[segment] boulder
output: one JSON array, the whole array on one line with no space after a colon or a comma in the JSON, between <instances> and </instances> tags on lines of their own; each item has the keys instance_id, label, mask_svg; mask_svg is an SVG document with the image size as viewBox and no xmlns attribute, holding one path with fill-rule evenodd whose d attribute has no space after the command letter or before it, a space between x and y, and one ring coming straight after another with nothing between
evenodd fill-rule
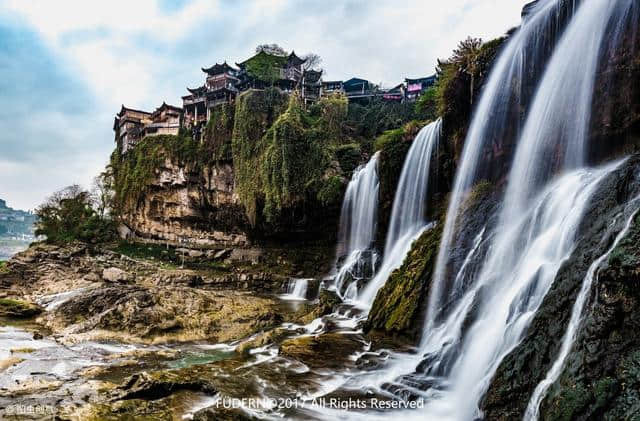
<instances>
[{"instance_id":1,"label":"boulder","mask_svg":"<svg viewBox=\"0 0 640 421\"><path fill-rule=\"evenodd\" d=\"M118 283L124 283L129 282L133 279L132 275L125 271L115 267L109 267L111 268L104 269L102 273L102 277L105 281L109 282Z\"/></svg>"}]
</instances>

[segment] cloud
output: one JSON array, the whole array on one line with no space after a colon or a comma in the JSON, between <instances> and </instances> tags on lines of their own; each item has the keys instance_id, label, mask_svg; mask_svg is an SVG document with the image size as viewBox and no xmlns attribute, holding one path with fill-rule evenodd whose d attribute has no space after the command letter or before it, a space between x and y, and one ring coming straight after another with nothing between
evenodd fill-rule
<instances>
[{"instance_id":1,"label":"cloud","mask_svg":"<svg viewBox=\"0 0 640 421\"><path fill-rule=\"evenodd\" d=\"M315 52L322 57L327 79L342 79L358 76L390 86L399 83L406 77L417 77L433 73L437 58L447 57L458 41L470 35L489 39L500 35L519 22L520 11L526 0L460 0L436 1L414 0L395 1L371 0L260 0L239 2L230 0L150 0L95 2L64 0L5 0L0 5L0 107L0 123L6 128L0 138L0 196L8 195L23 207L34 207L49 191L72 182L87 183L106 162L113 146L112 119L121 104L151 110L164 101L179 105L186 86L199 86L203 81L202 67L226 60L231 63L247 59L257 44L275 42L300 54Z\"/></svg>"}]
</instances>

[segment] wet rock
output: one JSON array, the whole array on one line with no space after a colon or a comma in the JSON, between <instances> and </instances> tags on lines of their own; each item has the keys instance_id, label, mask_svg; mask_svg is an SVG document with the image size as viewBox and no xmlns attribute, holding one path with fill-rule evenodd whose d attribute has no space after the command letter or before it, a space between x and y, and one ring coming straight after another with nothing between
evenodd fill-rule
<instances>
[{"instance_id":1,"label":"wet rock","mask_svg":"<svg viewBox=\"0 0 640 421\"><path fill-rule=\"evenodd\" d=\"M276 308L276 302L268 298L230 291L208 291L185 287L147 287L128 285L123 285L116 287L103 287L85 291L63 303L43 318L44 324L55 332L62 333L65 343L91 339L116 340L131 342L159 343L169 341L187 341L207 339L212 341L225 342L246 337L259 330L274 327L284 320Z\"/></svg>"},{"instance_id":2,"label":"wet rock","mask_svg":"<svg viewBox=\"0 0 640 421\"><path fill-rule=\"evenodd\" d=\"M209 407L211 408L206 408L195 413L193 419L195 421L254 421L259 419L244 413L241 409Z\"/></svg>"},{"instance_id":3,"label":"wet rock","mask_svg":"<svg viewBox=\"0 0 640 421\"><path fill-rule=\"evenodd\" d=\"M114 400L140 399L151 400L159 399L170 395L179 390L186 390L202 392L208 394L215 394L216 392L212 385L206 381L201 379L185 379L177 374L170 372L160 372L152 374L144 372L133 375L123 382L123 384L114 391L115 395Z\"/></svg>"},{"instance_id":4,"label":"wet rock","mask_svg":"<svg viewBox=\"0 0 640 421\"><path fill-rule=\"evenodd\" d=\"M255 338L241 343L236 349L238 353L242 354L246 354L252 349L261 347L270 343L274 343L282 341L283 339L292 334L290 331L282 328L277 328L272 330L258 334Z\"/></svg>"},{"instance_id":5,"label":"wet rock","mask_svg":"<svg viewBox=\"0 0 640 421\"><path fill-rule=\"evenodd\" d=\"M300 321L305 324L307 324L316 319L329 314L333 312L336 307L342 303L339 297L333 292L322 288L319 292L318 303L312 311L308 313L301 316Z\"/></svg>"},{"instance_id":6,"label":"wet rock","mask_svg":"<svg viewBox=\"0 0 640 421\"><path fill-rule=\"evenodd\" d=\"M356 352L363 348L363 342L353 335L347 335L336 333L328 333L315 336L304 336L284 341L279 348L282 355L296 359L313 368L345 368L348 363L350 357Z\"/></svg>"}]
</instances>

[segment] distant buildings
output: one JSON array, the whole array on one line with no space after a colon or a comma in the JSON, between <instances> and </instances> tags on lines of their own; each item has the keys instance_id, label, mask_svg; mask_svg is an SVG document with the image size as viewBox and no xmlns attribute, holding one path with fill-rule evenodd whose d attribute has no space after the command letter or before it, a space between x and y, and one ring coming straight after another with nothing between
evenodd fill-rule
<instances>
[{"instance_id":1,"label":"distant buildings","mask_svg":"<svg viewBox=\"0 0 640 421\"><path fill-rule=\"evenodd\" d=\"M17 210L7 207L5 200L0 199L0 236L19 237L27 236L32 237L34 232L34 228L33 226L36 220L36 216L32 212L28 211Z\"/></svg>"},{"instance_id":2,"label":"distant buildings","mask_svg":"<svg viewBox=\"0 0 640 421\"><path fill-rule=\"evenodd\" d=\"M113 122L116 140L122 153L126 153L141 139L147 136L163 134L178 134L181 127L192 129L195 137L202 132L202 128L208 121L214 108L222 104L233 104L238 94L249 89L263 89L272 86L286 92L298 91L306 106L322 97L337 94L344 94L350 102L364 104L376 98L384 101L405 102L413 102L436 81L436 75L415 79L407 79L402 83L390 89L383 89L365 79L354 77L345 81L322 81L323 72L303 68L307 60L297 56L294 51L287 55L278 55L262 50L234 67L225 62L201 69L206 76L202 86L186 89L190 93L182 97L183 104L181 108L164 103L152 113L128 108L123 105Z\"/></svg>"},{"instance_id":3,"label":"distant buildings","mask_svg":"<svg viewBox=\"0 0 640 421\"><path fill-rule=\"evenodd\" d=\"M431 76L422 78L414 79L405 78L406 91L405 95L405 99L410 102L414 102L419 96L436 82L436 74Z\"/></svg>"}]
</instances>

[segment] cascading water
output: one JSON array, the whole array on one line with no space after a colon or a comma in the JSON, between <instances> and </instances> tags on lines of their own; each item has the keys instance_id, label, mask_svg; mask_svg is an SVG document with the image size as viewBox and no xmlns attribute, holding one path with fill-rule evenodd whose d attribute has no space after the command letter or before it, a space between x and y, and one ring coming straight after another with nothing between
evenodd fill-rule
<instances>
[{"instance_id":1,"label":"cascading water","mask_svg":"<svg viewBox=\"0 0 640 421\"><path fill-rule=\"evenodd\" d=\"M604 260L608 258L611 253L625 236L638 212L636 209L628 219L623 229L619 232L610 248L601 256L592 263L587 272L580 290L573 307L567 330L563 338L559 354L554 363L543 380L537 386L528 404L525 414L524 419L528 421L534 421L538 419L540 404L545 396L548 389L559 377L564 366L565 361L575 340L582 318L582 313L584 306L588 299L593 281L596 275L596 271L600 266Z\"/></svg>"},{"instance_id":2,"label":"cascading water","mask_svg":"<svg viewBox=\"0 0 640 421\"><path fill-rule=\"evenodd\" d=\"M444 278L449 275L447 271L461 210L466 194L478 180L491 178L491 168L500 167L497 157L487 160L484 154L487 149L500 149L504 151L506 161L511 154L510 150L521 132L522 120L531 98L533 89L537 84L556 40L559 29L563 27L563 23L574 11L573 7L562 9L560 0L541 0L530 9L521 26L510 38L495 62L474 112L465 143L451 195L431 289L427 325L437 316L435 306L443 297L449 295L444 288ZM483 168L483 162L491 162L490 168Z\"/></svg>"},{"instance_id":3,"label":"cascading water","mask_svg":"<svg viewBox=\"0 0 640 421\"><path fill-rule=\"evenodd\" d=\"M281 298L291 300L304 300L307 298L307 294L309 279L290 279L287 284L287 293Z\"/></svg>"},{"instance_id":4,"label":"cascading water","mask_svg":"<svg viewBox=\"0 0 640 421\"><path fill-rule=\"evenodd\" d=\"M394 199L392 212L386 241L384 258L380 269L359 296L358 301L362 306L369 308L372 304L378 291L394 269L400 266L408 253L414 240L428 227L426 220L429 186L429 176L440 138L442 121L439 119L422 128L414 140L406 156Z\"/></svg>"},{"instance_id":5,"label":"cascading water","mask_svg":"<svg viewBox=\"0 0 640 421\"><path fill-rule=\"evenodd\" d=\"M473 122L458 175L433 283L421 349L426 358L418 376L432 385L427 394L426 414L437 419L469 420L481 415L477 405L502 359L517 345L551 285L560 266L573 250L576 231L584 210L600 180L616 167L612 165L596 170L580 169L585 163L585 151L594 79L603 40L611 22L615 22L631 4L632 0L586 0L581 3L555 50L537 90L518 143L499 217L486 259L478 270L467 277L467 282L454 282L465 290L455 291L446 280L447 254L451 245L465 189L472 184L487 131L486 124ZM502 75L491 79L476 115L480 118L500 112L504 100L501 87L491 84L509 72L508 64L518 60L519 46L530 31L527 26L545 20L553 2L541 2L536 11L507 48L494 70ZM557 174L574 169L553 181Z\"/></svg>"},{"instance_id":6,"label":"cascading water","mask_svg":"<svg viewBox=\"0 0 640 421\"><path fill-rule=\"evenodd\" d=\"M341 211L337 257L344 259L335 277L335 289L339 296L344 299L355 298L357 280L372 276L375 270L377 256L373 248L377 226L377 214L379 182L377 172L378 152L371 157L367 164L355 170L346 191Z\"/></svg>"}]
</instances>

